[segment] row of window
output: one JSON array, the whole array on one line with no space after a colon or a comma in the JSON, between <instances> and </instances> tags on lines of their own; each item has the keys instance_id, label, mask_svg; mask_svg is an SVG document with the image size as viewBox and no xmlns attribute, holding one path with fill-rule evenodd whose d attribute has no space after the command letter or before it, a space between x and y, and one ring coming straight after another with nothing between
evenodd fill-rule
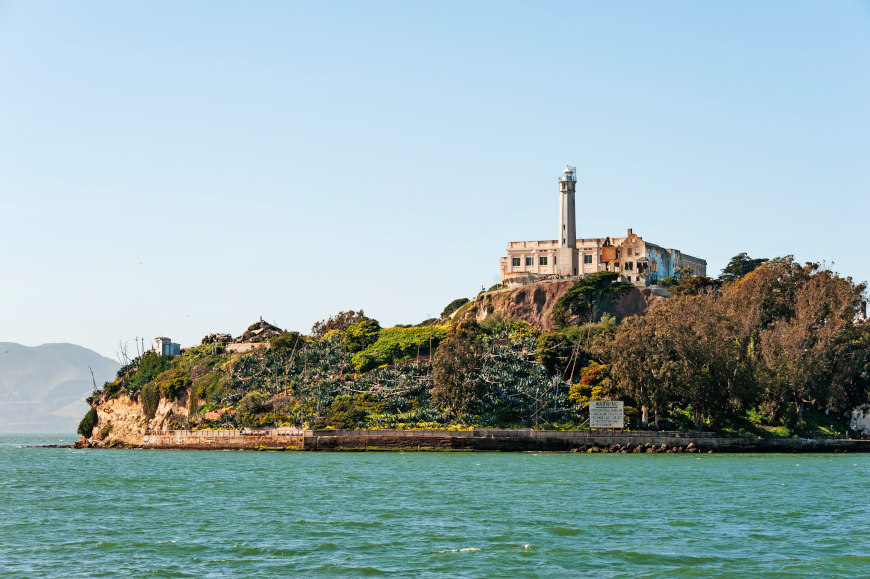
<instances>
[{"instance_id":1,"label":"row of window","mask_svg":"<svg viewBox=\"0 0 870 579\"><path fill-rule=\"evenodd\" d=\"M523 259L515 256L512 260L512 267L520 267ZM589 264L593 263L591 254L585 254L583 257L583 264ZM548 265L548 257L544 256L541 256L538 258L540 266L544 266ZM530 257L525 257L525 266L534 266L534 258ZM554 266L556 263L554 255Z\"/></svg>"},{"instance_id":2,"label":"row of window","mask_svg":"<svg viewBox=\"0 0 870 579\"><path fill-rule=\"evenodd\" d=\"M543 266L548 265L548 259L546 256L542 256L538 258L539 260L539 265ZM521 258L515 257L512 260L512 267L519 267L521 264ZM525 259L525 266L534 266L533 260L535 258L527 257ZM555 258L554 261L555 264Z\"/></svg>"}]
</instances>

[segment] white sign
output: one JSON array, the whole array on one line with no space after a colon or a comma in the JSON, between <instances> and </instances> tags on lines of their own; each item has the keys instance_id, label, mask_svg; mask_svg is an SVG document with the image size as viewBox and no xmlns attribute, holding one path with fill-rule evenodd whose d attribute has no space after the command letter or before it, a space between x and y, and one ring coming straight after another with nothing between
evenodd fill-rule
<instances>
[{"instance_id":1,"label":"white sign","mask_svg":"<svg viewBox=\"0 0 870 579\"><path fill-rule=\"evenodd\" d=\"M590 428L624 428L624 401L594 400L589 401Z\"/></svg>"}]
</instances>

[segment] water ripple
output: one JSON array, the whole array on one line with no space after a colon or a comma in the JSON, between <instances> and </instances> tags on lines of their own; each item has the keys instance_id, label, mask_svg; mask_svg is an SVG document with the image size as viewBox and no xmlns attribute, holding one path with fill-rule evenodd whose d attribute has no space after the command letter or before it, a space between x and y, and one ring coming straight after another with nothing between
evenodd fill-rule
<instances>
[{"instance_id":1,"label":"water ripple","mask_svg":"<svg viewBox=\"0 0 870 579\"><path fill-rule=\"evenodd\" d=\"M0 575L21 576L145 577L328 576L652 577L693 576L870 576L870 535L865 524L870 513L866 481L870 456L862 455L744 455L626 455L463 453L252 453L72 450L35 448L34 444L64 440L0 436Z\"/></svg>"}]
</instances>

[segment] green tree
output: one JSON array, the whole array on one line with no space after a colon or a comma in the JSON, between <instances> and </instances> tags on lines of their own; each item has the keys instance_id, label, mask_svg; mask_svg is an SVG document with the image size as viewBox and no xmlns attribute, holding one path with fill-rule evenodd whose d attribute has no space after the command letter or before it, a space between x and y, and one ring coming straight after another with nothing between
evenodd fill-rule
<instances>
[{"instance_id":1,"label":"green tree","mask_svg":"<svg viewBox=\"0 0 870 579\"><path fill-rule=\"evenodd\" d=\"M562 327L572 323L593 323L599 321L604 313L612 313L612 302L632 289L632 284L625 282L618 282L619 274L615 272L603 271L593 273L577 281L572 288L559 299L553 309L552 319L557 326Z\"/></svg>"},{"instance_id":2,"label":"green tree","mask_svg":"<svg viewBox=\"0 0 870 579\"><path fill-rule=\"evenodd\" d=\"M763 363L762 370L768 404L775 408L785 400L793 401L796 412L795 424L800 424L806 405L828 405L832 386L840 376L836 376L837 363L844 344L848 344L855 328L855 318L861 303L864 286L854 284L851 279L841 278L829 270L823 270L816 264L806 264L798 286L794 291L790 314L774 321L759 334Z\"/></svg>"},{"instance_id":3,"label":"green tree","mask_svg":"<svg viewBox=\"0 0 870 579\"><path fill-rule=\"evenodd\" d=\"M300 348L304 343L304 338L299 332L293 331L289 332L285 331L280 334L271 338L270 341L270 348L274 353L281 354L294 351Z\"/></svg>"},{"instance_id":4,"label":"green tree","mask_svg":"<svg viewBox=\"0 0 870 579\"><path fill-rule=\"evenodd\" d=\"M433 360L433 376L432 401L437 406L459 412L469 411L483 390L483 383L478 379L481 362L482 344L473 333L460 328L459 332L444 340L436 351Z\"/></svg>"},{"instance_id":5,"label":"green tree","mask_svg":"<svg viewBox=\"0 0 870 579\"><path fill-rule=\"evenodd\" d=\"M312 336L318 338L322 338L325 334L331 330L336 330L344 332L352 325L358 321L362 320L365 316L363 310L355 311L351 310L345 311L341 311L330 317L315 323L312 328Z\"/></svg>"},{"instance_id":6,"label":"green tree","mask_svg":"<svg viewBox=\"0 0 870 579\"><path fill-rule=\"evenodd\" d=\"M721 286L721 281L704 276L687 275L689 276L682 276L667 287L672 295L699 295L706 292L713 291L718 291Z\"/></svg>"},{"instance_id":7,"label":"green tree","mask_svg":"<svg viewBox=\"0 0 870 579\"><path fill-rule=\"evenodd\" d=\"M634 316L627 319L613 332L602 333L593 345L594 352L609 364L612 379L618 392L634 400L641 408L641 420L644 427L648 426L650 409L654 412L656 427L660 427L660 417L666 413L675 396L676 369L673 350L667 335L668 316L662 311L663 305L644 316Z\"/></svg>"},{"instance_id":8,"label":"green tree","mask_svg":"<svg viewBox=\"0 0 870 579\"><path fill-rule=\"evenodd\" d=\"M722 282L733 282L743 277L754 270L767 261L767 258L750 258L746 252L742 252L732 258L722 271L718 279Z\"/></svg>"},{"instance_id":9,"label":"green tree","mask_svg":"<svg viewBox=\"0 0 870 579\"><path fill-rule=\"evenodd\" d=\"M363 317L347 328L344 339L344 344L347 350L352 353L361 352L377 341L381 330L380 324L374 319Z\"/></svg>"},{"instance_id":10,"label":"green tree","mask_svg":"<svg viewBox=\"0 0 870 579\"><path fill-rule=\"evenodd\" d=\"M551 375L558 375L563 376L568 371L569 363L573 349L571 344L564 333L560 331L551 331L541 334L537 339L535 352L537 361L544 366Z\"/></svg>"}]
</instances>

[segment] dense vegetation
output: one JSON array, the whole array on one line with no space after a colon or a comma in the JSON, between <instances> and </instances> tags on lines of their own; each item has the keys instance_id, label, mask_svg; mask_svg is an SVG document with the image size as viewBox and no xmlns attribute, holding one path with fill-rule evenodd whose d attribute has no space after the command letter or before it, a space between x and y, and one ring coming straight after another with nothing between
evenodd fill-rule
<instances>
[{"instance_id":1,"label":"dense vegetation","mask_svg":"<svg viewBox=\"0 0 870 579\"><path fill-rule=\"evenodd\" d=\"M856 319L866 288L815 264L800 265L786 257L757 263L741 253L728 279L715 280L683 274L670 285L674 296L646 314L616 322L609 305L629 288L608 271L581 279L555 307L559 330L541 333L524 322L495 313L479 324L451 314L468 302L454 299L444 310L442 321L428 320L421 325L385 328L362 312L344 311L315 325L310 336L287 331L271 339L271 348L243 354L225 352L211 344L189 348L173 358L147 353L121 369L116 380L105 385L95 401L124 394L141 401L148 417L154 417L162 399L188 405L189 416L173 417L172 426L215 427L302 425L318 428L464 428L472 426L554 428L586 428L590 399L624 399L630 428L711 429L740 436L844 433L851 408L867 401L870 382L870 324ZM89 412L80 429L97 424Z\"/></svg>"}]
</instances>

